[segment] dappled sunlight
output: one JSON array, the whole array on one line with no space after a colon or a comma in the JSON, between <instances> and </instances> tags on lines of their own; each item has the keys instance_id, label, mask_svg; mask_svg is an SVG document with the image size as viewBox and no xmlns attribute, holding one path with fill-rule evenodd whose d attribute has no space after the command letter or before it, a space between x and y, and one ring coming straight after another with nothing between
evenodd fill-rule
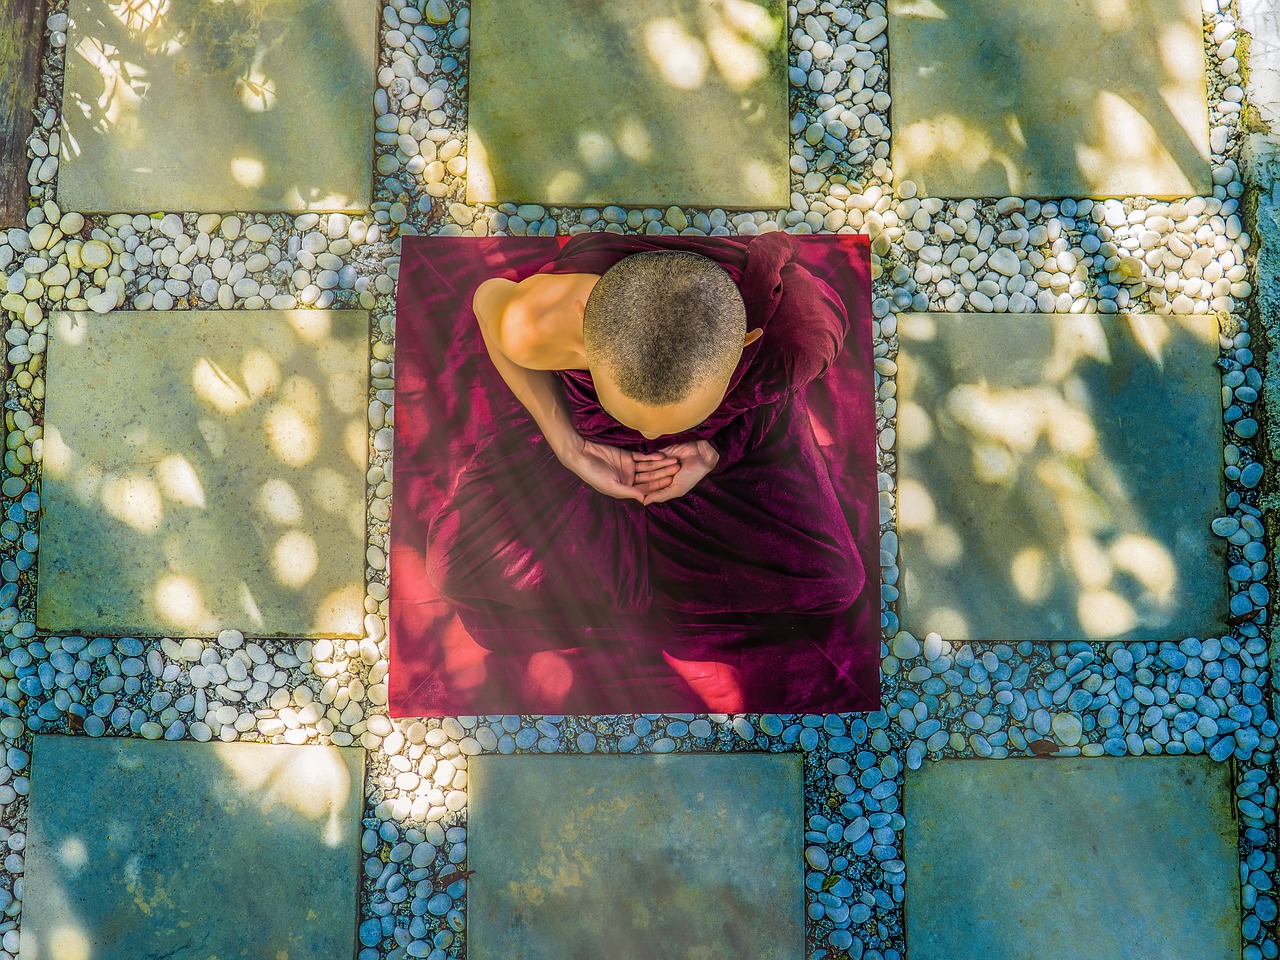
<instances>
[{"instance_id":1,"label":"dappled sunlight","mask_svg":"<svg viewBox=\"0 0 1280 960\"><path fill-rule=\"evenodd\" d=\"M359 209L368 205L372 165L370 102L376 69L374 17L351 17L352 0L318 4L303 0L244 0L238 3L203 0L71 0L69 45L62 130L64 164L59 175L60 203L83 211L176 209L195 210ZM312 150L317 137L336 149Z\"/></svg>"},{"instance_id":2,"label":"dappled sunlight","mask_svg":"<svg viewBox=\"0 0 1280 960\"><path fill-rule=\"evenodd\" d=\"M156 483L148 477L133 474L127 476L106 478L102 487L102 504L109 514L138 531L149 534L160 530L164 515L163 498Z\"/></svg>"},{"instance_id":3,"label":"dappled sunlight","mask_svg":"<svg viewBox=\"0 0 1280 960\"><path fill-rule=\"evenodd\" d=\"M352 636L362 629L365 535L364 475L367 465L367 314L349 311L258 311L228 321L225 314L193 312L159 328L140 315L149 332L144 342L131 334L134 315L56 317L50 351L51 383L79 384L73 392L52 391L46 403L46 484L41 556L60 558L41 570L40 624L73 629L181 631L194 637L232 624L266 634Z\"/></svg>"},{"instance_id":4,"label":"dappled sunlight","mask_svg":"<svg viewBox=\"0 0 1280 960\"><path fill-rule=\"evenodd\" d=\"M906 315L899 321L898 520L903 569L903 626L917 633L935 630L955 639L994 640L1108 638L1154 639L1209 630L1220 615L1222 584L1189 575L1191 570L1212 567L1221 548L1208 530L1221 493L1197 478L1220 474L1220 401L1212 361L1216 354L1216 320L1088 315L1026 315L1015 320L979 315Z\"/></svg>"},{"instance_id":5,"label":"dappled sunlight","mask_svg":"<svg viewBox=\"0 0 1280 960\"><path fill-rule=\"evenodd\" d=\"M238 789L251 809L265 817L270 817L278 806L290 810L311 821L322 821L321 837L326 846L335 847L353 838L355 825L343 818L355 787L348 765L337 748L311 745L284 750L264 745L248 752L242 746L213 742L213 750L228 772L236 778Z\"/></svg>"},{"instance_id":6,"label":"dappled sunlight","mask_svg":"<svg viewBox=\"0 0 1280 960\"><path fill-rule=\"evenodd\" d=\"M704 0L698 3L657 0L642 4L592 3L590 10L488 0L472 9L467 199L472 203L509 200L571 205L619 203L626 205L697 203L700 196L714 197L718 206L753 209L784 204L788 195L785 6L776 0ZM566 84L575 91L571 99L560 95ZM746 176L725 176L725 170L743 170Z\"/></svg>"},{"instance_id":7,"label":"dappled sunlight","mask_svg":"<svg viewBox=\"0 0 1280 960\"><path fill-rule=\"evenodd\" d=\"M48 960L91 960L93 953L93 945L85 931L79 927L61 926L51 932L48 944Z\"/></svg>"},{"instance_id":8,"label":"dappled sunlight","mask_svg":"<svg viewBox=\"0 0 1280 960\"><path fill-rule=\"evenodd\" d=\"M120 2L108 4L110 10L123 26L133 33L148 31L159 25L162 19L169 11L172 0L120 0Z\"/></svg>"},{"instance_id":9,"label":"dappled sunlight","mask_svg":"<svg viewBox=\"0 0 1280 960\"><path fill-rule=\"evenodd\" d=\"M682 90L693 90L703 85L710 62L706 46L698 39L691 35L681 22L668 18L659 18L648 22L644 28L646 50L662 79L672 87Z\"/></svg>"},{"instance_id":10,"label":"dappled sunlight","mask_svg":"<svg viewBox=\"0 0 1280 960\"><path fill-rule=\"evenodd\" d=\"M894 176L915 182L923 195L943 197L1182 196L1207 194L1211 186L1205 54L1199 5L1185 0L1069 0L1065 3L1029 5L1012 0L909 0L891 5L889 31L895 45L891 68ZM1053 38L1071 36L1069 48Z\"/></svg>"}]
</instances>

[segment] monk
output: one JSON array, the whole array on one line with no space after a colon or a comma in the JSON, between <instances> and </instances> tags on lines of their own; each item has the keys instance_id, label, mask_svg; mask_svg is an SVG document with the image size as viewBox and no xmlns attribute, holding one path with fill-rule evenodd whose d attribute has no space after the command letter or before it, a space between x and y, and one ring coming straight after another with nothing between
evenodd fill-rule
<instances>
[{"instance_id":1,"label":"monk","mask_svg":"<svg viewBox=\"0 0 1280 960\"><path fill-rule=\"evenodd\" d=\"M492 363L519 405L501 430L481 441L428 530L427 572L442 596L465 613L554 611L558 622L590 627L618 615L653 614L682 627L746 617L829 617L850 608L865 582L862 564L810 424L803 388L826 370L840 351L848 326L845 308L830 288L797 263L794 239L778 233L718 242L689 238L586 235L571 239L554 261L520 283L497 277L482 283L473 297L474 312Z\"/></svg>"}]
</instances>

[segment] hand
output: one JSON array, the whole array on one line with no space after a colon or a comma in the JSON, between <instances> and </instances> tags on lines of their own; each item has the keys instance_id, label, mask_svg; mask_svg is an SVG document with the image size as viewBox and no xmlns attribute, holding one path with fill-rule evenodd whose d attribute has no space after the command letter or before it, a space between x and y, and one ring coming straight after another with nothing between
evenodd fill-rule
<instances>
[{"instance_id":1,"label":"hand","mask_svg":"<svg viewBox=\"0 0 1280 960\"><path fill-rule=\"evenodd\" d=\"M563 464L596 491L618 499L635 499L643 502L646 495L669 487L680 467L676 458L659 453L645 454L594 442L577 435L569 444L566 453L560 457Z\"/></svg>"},{"instance_id":2,"label":"hand","mask_svg":"<svg viewBox=\"0 0 1280 960\"><path fill-rule=\"evenodd\" d=\"M690 491L708 474L715 468L719 460L719 454L710 443L704 440L692 442L680 443L661 449L659 453L675 459L679 467L670 483L656 492L646 494L643 500L645 505L664 502L682 496Z\"/></svg>"}]
</instances>

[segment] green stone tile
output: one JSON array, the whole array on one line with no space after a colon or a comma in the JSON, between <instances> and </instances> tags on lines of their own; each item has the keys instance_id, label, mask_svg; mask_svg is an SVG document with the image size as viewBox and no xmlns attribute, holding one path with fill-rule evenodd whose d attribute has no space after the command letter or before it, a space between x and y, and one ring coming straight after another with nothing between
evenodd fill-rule
<instances>
[{"instance_id":1,"label":"green stone tile","mask_svg":"<svg viewBox=\"0 0 1280 960\"><path fill-rule=\"evenodd\" d=\"M522 201L557 204L690 205L760 209L786 206L789 197L787 77L784 0L580 0L574 3L546 3L539 0L472 0L471 13L468 168L469 202Z\"/></svg>"},{"instance_id":2,"label":"green stone tile","mask_svg":"<svg viewBox=\"0 0 1280 960\"><path fill-rule=\"evenodd\" d=\"M164 314L119 311L111 314L57 313L50 318L37 612L38 626L56 632L206 636L230 626L258 636L361 636L363 620L367 438L368 315L362 311L187 311Z\"/></svg>"},{"instance_id":3,"label":"green stone tile","mask_svg":"<svg viewBox=\"0 0 1280 960\"><path fill-rule=\"evenodd\" d=\"M364 756L360 749L239 743L156 742L42 735L35 738L32 757L21 937L21 960L171 960L177 958L350 960L355 952Z\"/></svg>"},{"instance_id":4,"label":"green stone tile","mask_svg":"<svg viewBox=\"0 0 1280 960\"><path fill-rule=\"evenodd\" d=\"M907 772L904 791L906 886L906 944L910 960L1095 960L1099 958L1237 960L1241 957L1239 863L1229 766L1201 757L937 761Z\"/></svg>"},{"instance_id":5,"label":"green stone tile","mask_svg":"<svg viewBox=\"0 0 1280 960\"><path fill-rule=\"evenodd\" d=\"M263 0L211 3L187 0L70 0L58 199L64 210L101 211L353 210L367 208L371 193L373 104L377 7L360 0Z\"/></svg>"},{"instance_id":6,"label":"green stone tile","mask_svg":"<svg viewBox=\"0 0 1280 960\"><path fill-rule=\"evenodd\" d=\"M794 960L803 955L803 763L798 753L664 756L477 756L469 766L468 866L475 871L468 888L468 960L557 960L606 957L627 960L657 957Z\"/></svg>"},{"instance_id":7,"label":"green stone tile","mask_svg":"<svg viewBox=\"0 0 1280 960\"><path fill-rule=\"evenodd\" d=\"M1026 3L1021 0L889 0L892 159L896 178L914 180L923 196L1183 196L1211 192L1205 65L1199 0L1061 0L1051 3Z\"/></svg>"},{"instance_id":8,"label":"green stone tile","mask_svg":"<svg viewBox=\"0 0 1280 960\"><path fill-rule=\"evenodd\" d=\"M912 314L899 317L898 462L902 624L917 635L936 630L948 639L989 641L1063 639L1176 639L1219 632L1226 612L1225 543L1210 532L1211 519L1223 508L1221 400L1216 319L1206 316Z\"/></svg>"}]
</instances>

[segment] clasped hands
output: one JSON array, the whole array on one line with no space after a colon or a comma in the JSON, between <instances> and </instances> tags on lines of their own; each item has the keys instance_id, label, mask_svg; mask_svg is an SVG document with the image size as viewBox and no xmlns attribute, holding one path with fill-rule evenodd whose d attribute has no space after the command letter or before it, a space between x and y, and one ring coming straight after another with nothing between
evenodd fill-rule
<instances>
[{"instance_id":1,"label":"clasped hands","mask_svg":"<svg viewBox=\"0 0 1280 960\"><path fill-rule=\"evenodd\" d=\"M590 441L578 435L559 456L563 464L598 492L620 499L635 499L646 505L668 501L684 495L694 488L719 462L719 453L705 440L673 444L653 453L642 453Z\"/></svg>"}]
</instances>

